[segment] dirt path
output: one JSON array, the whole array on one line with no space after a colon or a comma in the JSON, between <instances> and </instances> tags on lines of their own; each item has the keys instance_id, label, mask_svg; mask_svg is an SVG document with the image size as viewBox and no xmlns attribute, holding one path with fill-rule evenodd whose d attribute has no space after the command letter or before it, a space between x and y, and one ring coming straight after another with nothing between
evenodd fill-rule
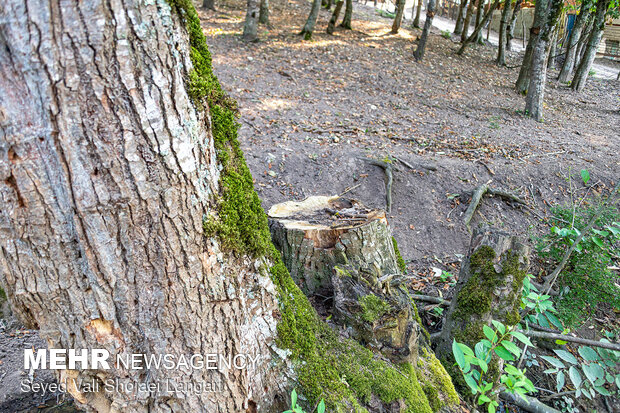
<instances>
[{"instance_id":1,"label":"dirt path","mask_svg":"<svg viewBox=\"0 0 620 413\"><path fill-rule=\"evenodd\" d=\"M296 35L305 20L309 5L302 1L276 2L272 16L273 30L261 29L261 42L246 45L240 41L244 2L227 0L218 4L219 12L203 12L203 23L213 55L215 70L224 86L240 103L242 144L265 206L293 198L299 199L316 194L336 194L356 185L349 194L372 206L386 206L383 170L358 159L365 156L382 157L389 155L407 160L415 169L402 168L395 176L391 224L405 257L424 267L434 257L449 261L466 250L470 237L460 218L468 200L449 199L493 178L492 186L518 192L541 217L547 214L547 205L567 200L566 174L585 168L606 186L619 177L620 115L618 110L619 82L591 79L584 93L578 96L550 81L546 98L545 123L538 123L522 116L524 99L511 90L519 69L497 68L493 63L495 50L490 47L473 47L463 58L455 55L457 44L438 35L431 36L426 62L416 64L411 57L418 31L404 30L398 35L388 34L391 21L380 17L368 8L355 2L354 31L338 30L333 37L323 33L330 14L323 9L313 41L306 42ZM500 200L486 200L473 223L489 222L526 236L536 229L538 218L526 209L516 209ZM509 54L509 65L519 65L519 54ZM437 171L424 170L421 164L434 164Z\"/></svg>"}]
</instances>

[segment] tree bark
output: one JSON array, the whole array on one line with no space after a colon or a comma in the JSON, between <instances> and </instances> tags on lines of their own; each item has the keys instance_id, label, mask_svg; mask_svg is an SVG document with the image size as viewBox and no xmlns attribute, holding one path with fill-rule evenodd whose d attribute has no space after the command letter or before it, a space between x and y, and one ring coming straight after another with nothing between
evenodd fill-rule
<instances>
[{"instance_id":1,"label":"tree bark","mask_svg":"<svg viewBox=\"0 0 620 413\"><path fill-rule=\"evenodd\" d=\"M334 31L337 21L343 5L344 4L344 0L338 0L335 6L330 20L327 27L326 32L331 35Z\"/></svg>"},{"instance_id":2,"label":"tree bark","mask_svg":"<svg viewBox=\"0 0 620 413\"><path fill-rule=\"evenodd\" d=\"M539 38L542 26L545 24L546 10L541 8L535 9L535 13L533 25L530 29L530 36L524 55L518 78L515 84L515 88L518 93L523 94L527 92L530 80L534 51Z\"/></svg>"},{"instance_id":3,"label":"tree bark","mask_svg":"<svg viewBox=\"0 0 620 413\"><path fill-rule=\"evenodd\" d=\"M413 22L413 27L418 28L420 28L420 21L421 15L422 1L424 0L417 0L416 14L415 18Z\"/></svg>"},{"instance_id":4,"label":"tree bark","mask_svg":"<svg viewBox=\"0 0 620 413\"><path fill-rule=\"evenodd\" d=\"M225 127L191 99L191 90L184 85L192 70L189 40L181 16L200 22L191 2L184 14L164 2L65 2L41 2L35 8L26 0L6 0L0 8L0 20L7 22L0 31L0 195L3 207L0 216L0 277L16 315L30 328L38 328L51 349L107 349L113 359L133 354L186 356L218 352L224 357L246 354L259 359L255 366L244 370L128 369L112 362L110 369L58 370L60 380L69 379L67 389L80 407L96 412L241 412L253 406L260 411L270 409L275 396L286 391L287 381L274 356L278 307L274 285L266 271L256 269L255 259L235 256L213 237L204 237L203 218L211 214L220 189L221 164L216 155L213 131ZM222 392L184 393L112 391L83 392L71 379L101 383L113 379L124 385L131 383L218 383ZM196 52L207 51L203 33L194 34Z\"/></svg>"},{"instance_id":5,"label":"tree bark","mask_svg":"<svg viewBox=\"0 0 620 413\"><path fill-rule=\"evenodd\" d=\"M400 28L404 13L405 6L406 0L398 0L396 6L396 11L392 26L391 33L396 34L397 34Z\"/></svg>"},{"instance_id":6,"label":"tree bark","mask_svg":"<svg viewBox=\"0 0 620 413\"><path fill-rule=\"evenodd\" d=\"M593 27L588 39L588 43L586 49L573 78L571 85L572 90L579 92L583 90L586 84L588 76L596 55L596 52L601 41L605 25L605 17L611 0L598 0L595 13Z\"/></svg>"},{"instance_id":7,"label":"tree bark","mask_svg":"<svg viewBox=\"0 0 620 413\"><path fill-rule=\"evenodd\" d=\"M467 40L471 21L472 15L473 17L474 9L476 4L476 0L470 0L463 23L463 28L461 34L461 42L465 42Z\"/></svg>"},{"instance_id":8,"label":"tree bark","mask_svg":"<svg viewBox=\"0 0 620 413\"><path fill-rule=\"evenodd\" d=\"M543 21L537 41L532 54L531 73L527 92L525 108L525 113L540 122L543 117L543 105L547 74L548 55L553 32L562 8L563 3L562 0L539 0L536 7L535 14L540 14L540 19L535 16L535 20Z\"/></svg>"},{"instance_id":9,"label":"tree bark","mask_svg":"<svg viewBox=\"0 0 620 413\"><path fill-rule=\"evenodd\" d=\"M353 4L352 0L346 0L345 5L345 12L342 23L341 23L340 27L350 30L352 29L352 22Z\"/></svg>"},{"instance_id":10,"label":"tree bark","mask_svg":"<svg viewBox=\"0 0 620 413\"><path fill-rule=\"evenodd\" d=\"M489 9L485 14L481 22L477 26L474 31L462 44L460 48L457 52L458 55L462 55L465 50L469 44L475 41L483 28L491 18L494 10L496 9L499 4L500 0L494 0Z\"/></svg>"},{"instance_id":11,"label":"tree bark","mask_svg":"<svg viewBox=\"0 0 620 413\"><path fill-rule=\"evenodd\" d=\"M260 0L259 21L260 24L263 24L268 26L270 25L269 16L269 0Z\"/></svg>"},{"instance_id":12,"label":"tree bark","mask_svg":"<svg viewBox=\"0 0 620 413\"><path fill-rule=\"evenodd\" d=\"M519 11L521 7L522 0L517 0L513 9L511 17L508 24L506 38L506 50L511 51L512 49L512 41L514 37L514 32ZM525 36L525 33L522 34Z\"/></svg>"},{"instance_id":13,"label":"tree bark","mask_svg":"<svg viewBox=\"0 0 620 413\"><path fill-rule=\"evenodd\" d=\"M491 227L484 227L474 231L467 256L462 263L454 297L446 314L445 322L437 342L437 355L451 373L456 387L464 390L468 389L458 368L454 367L454 359L452 353L452 340L463 343L473 348L479 340L484 325L492 326L491 320L496 320L510 326L515 325L519 320L520 299L523 282L529 262L529 249L514 236ZM502 361L495 357L493 363L498 363L497 377L490 377L489 382L498 379Z\"/></svg>"},{"instance_id":14,"label":"tree bark","mask_svg":"<svg viewBox=\"0 0 620 413\"><path fill-rule=\"evenodd\" d=\"M305 40L310 40L317 20L321 5L321 0L313 0L312 6L309 15L305 24L300 33L300 35L303 35Z\"/></svg>"},{"instance_id":15,"label":"tree bark","mask_svg":"<svg viewBox=\"0 0 620 413\"><path fill-rule=\"evenodd\" d=\"M203 0L203 2L202 7L205 9L212 10L216 10L215 5L215 1L213 0Z\"/></svg>"},{"instance_id":16,"label":"tree bark","mask_svg":"<svg viewBox=\"0 0 620 413\"><path fill-rule=\"evenodd\" d=\"M498 53L496 63L500 66L506 66L505 54L507 31L507 27L509 23L509 14L511 10L510 3L511 5L511 0L505 0L503 6L501 17L499 33L498 49Z\"/></svg>"},{"instance_id":17,"label":"tree bark","mask_svg":"<svg viewBox=\"0 0 620 413\"><path fill-rule=\"evenodd\" d=\"M414 57L417 61L421 61L424 56L426 45L430 31L432 26L432 22L435 14L435 0L428 0L427 7L425 24L421 35L419 41L418 46L414 53Z\"/></svg>"},{"instance_id":18,"label":"tree bark","mask_svg":"<svg viewBox=\"0 0 620 413\"><path fill-rule=\"evenodd\" d=\"M582 4L569 38L564 61L558 79L559 82L566 83L568 82L573 72L575 64L578 48L578 44L581 38L582 33L590 15L591 2L586 0Z\"/></svg>"},{"instance_id":19,"label":"tree bark","mask_svg":"<svg viewBox=\"0 0 620 413\"><path fill-rule=\"evenodd\" d=\"M485 2L485 0L478 0L478 5L476 13L476 17L475 26L477 26L481 24L481 22L483 14ZM476 39L476 43L483 44L484 43L482 33L482 28L478 33Z\"/></svg>"},{"instance_id":20,"label":"tree bark","mask_svg":"<svg viewBox=\"0 0 620 413\"><path fill-rule=\"evenodd\" d=\"M453 32L453 34L457 35L461 34L463 30L464 18L464 14L466 10L468 0L462 0L459 4L455 26L455 28Z\"/></svg>"},{"instance_id":21,"label":"tree bark","mask_svg":"<svg viewBox=\"0 0 620 413\"><path fill-rule=\"evenodd\" d=\"M257 41L257 32L258 22L260 11L260 4L259 0L247 0L247 6L246 15L242 37L244 41Z\"/></svg>"}]
</instances>

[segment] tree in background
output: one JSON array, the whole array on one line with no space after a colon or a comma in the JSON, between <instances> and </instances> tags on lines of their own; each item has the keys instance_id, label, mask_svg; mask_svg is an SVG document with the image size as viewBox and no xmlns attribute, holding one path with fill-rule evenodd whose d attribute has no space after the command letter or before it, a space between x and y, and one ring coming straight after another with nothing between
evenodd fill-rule
<instances>
[{"instance_id":1,"label":"tree in background","mask_svg":"<svg viewBox=\"0 0 620 413\"><path fill-rule=\"evenodd\" d=\"M572 90L579 92L583 90L587 81L596 53L602 37L605 25L605 18L612 0L598 0L596 4L596 11L594 16L593 25L584 54L575 72L571 85ZM613 5L617 6L616 1Z\"/></svg>"},{"instance_id":2,"label":"tree in background","mask_svg":"<svg viewBox=\"0 0 620 413\"><path fill-rule=\"evenodd\" d=\"M424 56L426 45L431 28L435 13L436 1L434 0L428 0L426 14L426 18L423 30L418 43L418 46L414 53L414 57L417 61L421 61Z\"/></svg>"},{"instance_id":3,"label":"tree in background","mask_svg":"<svg viewBox=\"0 0 620 413\"><path fill-rule=\"evenodd\" d=\"M305 24L300 33L300 35L303 35L305 40L310 40L312 36L313 31L317 21L321 5L321 0L313 0L310 12Z\"/></svg>"},{"instance_id":4,"label":"tree in background","mask_svg":"<svg viewBox=\"0 0 620 413\"><path fill-rule=\"evenodd\" d=\"M467 9L467 6L468 0L461 0L458 7L456 23L455 24L455 28L453 32L456 36L462 33L463 29L464 18L464 14Z\"/></svg>"},{"instance_id":5,"label":"tree in background","mask_svg":"<svg viewBox=\"0 0 620 413\"><path fill-rule=\"evenodd\" d=\"M258 22L260 11L260 5L259 0L247 0L247 8L245 21L243 31L242 37L244 41L253 41L257 40L257 30Z\"/></svg>"},{"instance_id":6,"label":"tree in background","mask_svg":"<svg viewBox=\"0 0 620 413\"><path fill-rule=\"evenodd\" d=\"M508 24L506 38L506 50L512 50L512 41L514 37L514 32L519 11L521 7L522 0L516 0L512 13L511 17ZM522 34L525 36L525 33Z\"/></svg>"},{"instance_id":7,"label":"tree in background","mask_svg":"<svg viewBox=\"0 0 620 413\"><path fill-rule=\"evenodd\" d=\"M353 4L352 0L346 0L345 7L345 12L342 23L341 23L340 27L342 27L346 29L352 29L352 22Z\"/></svg>"},{"instance_id":8,"label":"tree in background","mask_svg":"<svg viewBox=\"0 0 620 413\"><path fill-rule=\"evenodd\" d=\"M506 40L508 29L509 20L509 16L511 11L511 0L505 0L503 4L503 9L501 15L499 32L498 51L496 62L499 66L505 66L506 64L505 58Z\"/></svg>"},{"instance_id":9,"label":"tree in background","mask_svg":"<svg viewBox=\"0 0 620 413\"><path fill-rule=\"evenodd\" d=\"M393 22L391 33L396 34L398 33L403 18L405 7L406 0L398 0L396 4L395 16Z\"/></svg>"},{"instance_id":10,"label":"tree in background","mask_svg":"<svg viewBox=\"0 0 620 413\"><path fill-rule=\"evenodd\" d=\"M270 26L269 15L269 0L261 0L260 2L259 23L268 26Z\"/></svg>"},{"instance_id":11,"label":"tree in background","mask_svg":"<svg viewBox=\"0 0 620 413\"><path fill-rule=\"evenodd\" d=\"M550 49L549 44L552 39L552 33L562 10L563 4L563 0L537 0L535 11L536 16L534 21L541 21L543 24L538 29L538 37L532 53L532 57L529 82L526 99L525 113L537 120L541 122L543 115L543 104L547 75L548 54Z\"/></svg>"},{"instance_id":12,"label":"tree in background","mask_svg":"<svg viewBox=\"0 0 620 413\"><path fill-rule=\"evenodd\" d=\"M490 20L495 9L498 7L500 0L495 0L491 5L480 22L475 28L471 35L463 42L461 46L457 52L458 55L462 55L469 44L470 44L477 40L479 35L483 29Z\"/></svg>"},{"instance_id":13,"label":"tree in background","mask_svg":"<svg viewBox=\"0 0 620 413\"><path fill-rule=\"evenodd\" d=\"M343 5L344 4L344 0L337 0L330 20L327 27L326 32L331 35L334 31L337 21Z\"/></svg>"},{"instance_id":14,"label":"tree in background","mask_svg":"<svg viewBox=\"0 0 620 413\"><path fill-rule=\"evenodd\" d=\"M215 10L215 4L214 0L203 0L203 2L202 6L204 9Z\"/></svg>"},{"instance_id":15,"label":"tree in background","mask_svg":"<svg viewBox=\"0 0 620 413\"><path fill-rule=\"evenodd\" d=\"M569 37L564 60L560 73L557 80L563 83L568 82L573 72L577 55L578 48L578 44L582 39L582 33L591 14L591 9L593 4L593 0L584 0L581 4L579 11Z\"/></svg>"},{"instance_id":16,"label":"tree in background","mask_svg":"<svg viewBox=\"0 0 620 413\"><path fill-rule=\"evenodd\" d=\"M424 0L417 0L416 11L415 18L412 23L413 27L418 28L420 28L420 21L421 15L422 1Z\"/></svg>"},{"instance_id":17,"label":"tree in background","mask_svg":"<svg viewBox=\"0 0 620 413\"><path fill-rule=\"evenodd\" d=\"M471 19L473 15L476 2L476 0L470 0L468 5L463 23L463 28L461 34L461 42L465 42L467 40Z\"/></svg>"}]
</instances>

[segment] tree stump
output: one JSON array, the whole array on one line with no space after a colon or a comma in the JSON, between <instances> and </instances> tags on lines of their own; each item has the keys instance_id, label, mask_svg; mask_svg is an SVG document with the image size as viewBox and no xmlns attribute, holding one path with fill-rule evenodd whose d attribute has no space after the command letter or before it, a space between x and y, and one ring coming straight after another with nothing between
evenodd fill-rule
<instances>
[{"instance_id":1,"label":"tree stump","mask_svg":"<svg viewBox=\"0 0 620 413\"><path fill-rule=\"evenodd\" d=\"M455 384L466 392L467 387L458 368L454 365L455 361L452 352L452 340L463 343L473 348L477 342L484 338L483 325L491 326L491 320L497 320L509 326L514 325L520 321L519 312L523 282L529 263L529 248L508 233L489 227L474 230L467 258L462 263L454 298L446 314L446 320L437 343L437 354L452 377ZM495 355L489 371L497 376L491 379L498 379L502 361Z\"/></svg>"},{"instance_id":2,"label":"tree stump","mask_svg":"<svg viewBox=\"0 0 620 413\"><path fill-rule=\"evenodd\" d=\"M395 249L395 243L391 236L384 210L369 209L357 201L333 196L312 196L300 202L289 201L272 206L268 212L269 224L274 244L282 254L282 258L292 277L306 295L324 294L333 291L332 276L337 265L344 266L374 274L393 274L400 273L404 263Z\"/></svg>"}]
</instances>

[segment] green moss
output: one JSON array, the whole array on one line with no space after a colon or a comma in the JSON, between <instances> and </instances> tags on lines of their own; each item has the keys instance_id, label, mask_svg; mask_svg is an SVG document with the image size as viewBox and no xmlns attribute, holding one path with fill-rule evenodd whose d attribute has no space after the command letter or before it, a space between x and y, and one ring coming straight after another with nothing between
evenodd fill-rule
<instances>
[{"instance_id":1,"label":"green moss","mask_svg":"<svg viewBox=\"0 0 620 413\"><path fill-rule=\"evenodd\" d=\"M385 314L390 311L390 305L386 302L380 298L373 294L369 294L364 296L359 299L360 306L362 307L362 311L361 318L368 322L373 322L375 321Z\"/></svg>"},{"instance_id":2,"label":"green moss","mask_svg":"<svg viewBox=\"0 0 620 413\"><path fill-rule=\"evenodd\" d=\"M213 136L218 162L223 166L220 177L221 195L216 201L216 212L203 222L205 235L218 237L224 249L232 253L266 258L273 264L269 271L277 291L280 319L277 327L278 345L291 351L291 357L295 364L300 390L312 405L320 398L324 398L331 411L342 412L347 411L366 412L361 403L369 401L371 394L375 394L386 404L402 398L406 404L406 412L430 413L431 407L415 375L374 357L373 353L351 340L342 340L320 319L306 297L293 281L271 241L266 216L254 188L252 179L237 138L236 105L223 91L212 70L211 59L195 8L190 0L168 0L185 22L190 38L192 69L187 75L186 83L189 95L198 110L204 109L205 102L211 114Z\"/></svg>"},{"instance_id":3,"label":"green moss","mask_svg":"<svg viewBox=\"0 0 620 413\"><path fill-rule=\"evenodd\" d=\"M417 376L427 397L432 408L435 412L446 406L454 406L458 405L460 401L449 374L441 363L435 356L433 352L428 350L426 347L421 347L418 362Z\"/></svg>"},{"instance_id":4,"label":"green moss","mask_svg":"<svg viewBox=\"0 0 620 413\"><path fill-rule=\"evenodd\" d=\"M400 270L404 273L406 273L407 269L406 264L399 250L396 239L392 236L392 241L397 260L397 264Z\"/></svg>"}]
</instances>

